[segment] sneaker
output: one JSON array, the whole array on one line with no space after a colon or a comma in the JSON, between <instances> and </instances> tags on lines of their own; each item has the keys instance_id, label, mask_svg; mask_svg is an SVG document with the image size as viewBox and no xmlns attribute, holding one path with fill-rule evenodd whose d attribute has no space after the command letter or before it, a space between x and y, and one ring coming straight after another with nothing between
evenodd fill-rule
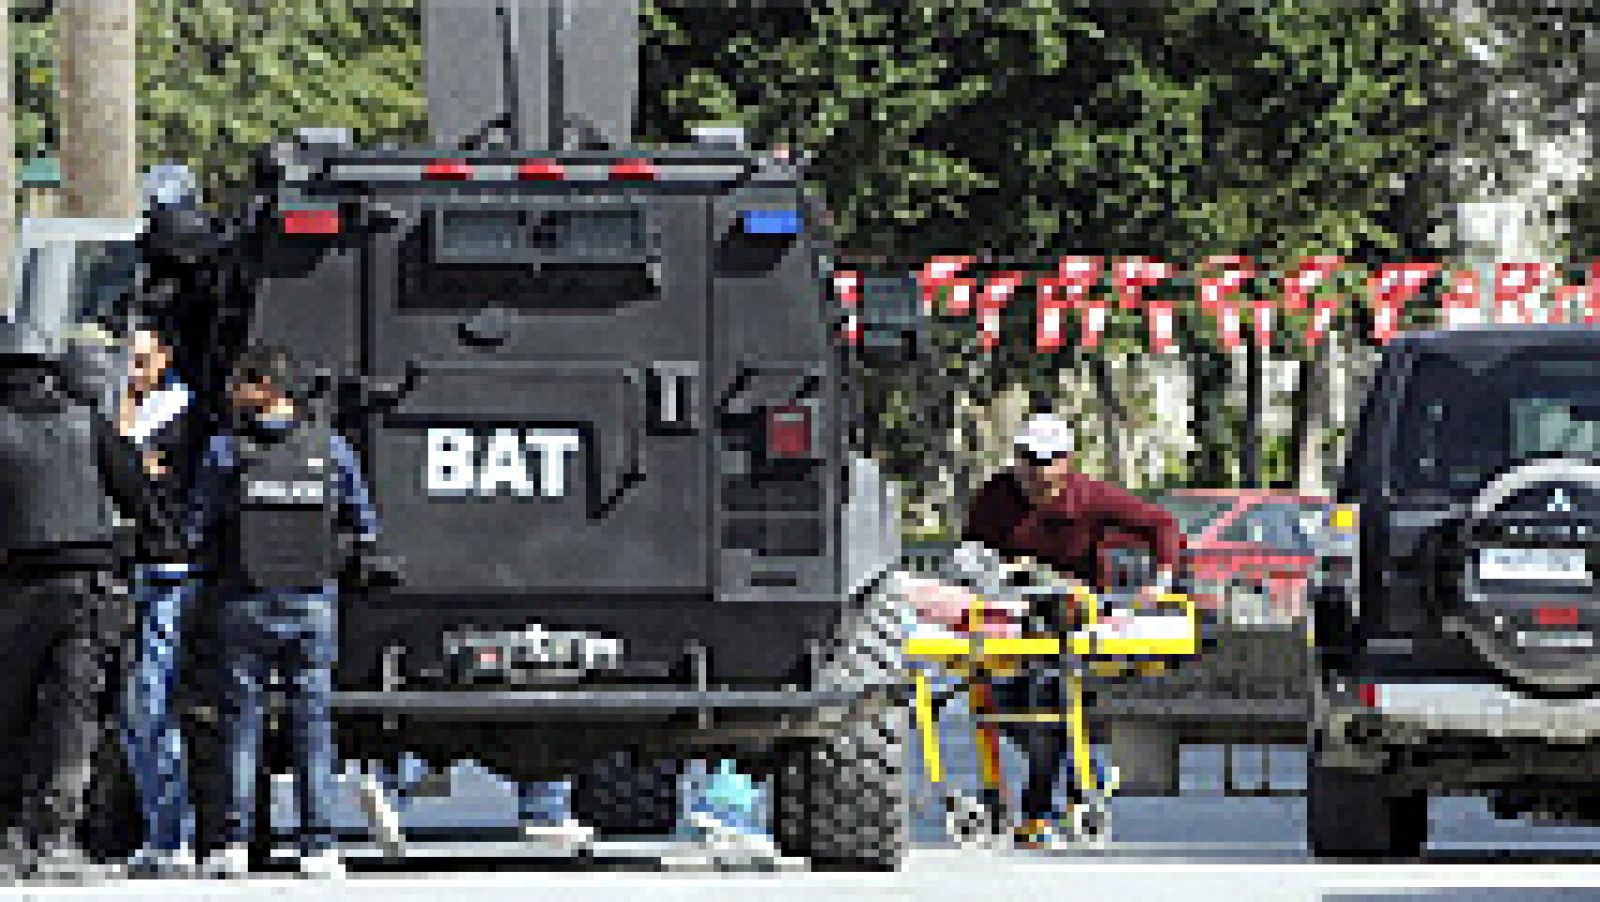
<instances>
[{"instance_id":1,"label":"sneaker","mask_svg":"<svg viewBox=\"0 0 1600 902\"><path fill-rule=\"evenodd\" d=\"M595 832L592 827L571 817L561 821L552 823L531 821L522 823L521 829L524 836L528 840L557 845L579 845L591 842Z\"/></svg>"},{"instance_id":2,"label":"sneaker","mask_svg":"<svg viewBox=\"0 0 1600 902\"><path fill-rule=\"evenodd\" d=\"M1098 774L1098 780L1102 796L1110 798L1120 786L1120 769L1114 765L1108 765Z\"/></svg>"},{"instance_id":3,"label":"sneaker","mask_svg":"<svg viewBox=\"0 0 1600 902\"><path fill-rule=\"evenodd\" d=\"M689 825L699 841L715 847L771 856L777 855L777 848L771 838L765 834L742 830L708 812L692 812L689 817Z\"/></svg>"},{"instance_id":4,"label":"sneaker","mask_svg":"<svg viewBox=\"0 0 1600 902\"><path fill-rule=\"evenodd\" d=\"M225 846L212 853L200 867L201 876L212 879L231 879L246 876L250 871L250 858L248 844L238 843Z\"/></svg>"},{"instance_id":5,"label":"sneaker","mask_svg":"<svg viewBox=\"0 0 1600 902\"><path fill-rule=\"evenodd\" d=\"M1017 848L1031 850L1042 850L1056 847L1059 843L1059 837L1056 828L1048 819L1030 819L1024 821L1013 830L1013 841Z\"/></svg>"},{"instance_id":6,"label":"sneaker","mask_svg":"<svg viewBox=\"0 0 1600 902\"><path fill-rule=\"evenodd\" d=\"M339 879L344 877L346 873L345 866L337 850L327 849L302 855L298 860L298 870L301 876L314 879Z\"/></svg>"},{"instance_id":7,"label":"sneaker","mask_svg":"<svg viewBox=\"0 0 1600 902\"><path fill-rule=\"evenodd\" d=\"M380 780L371 773L363 775L359 788L361 805L375 839L383 848L387 857L396 858L403 854L404 840L399 811L393 803Z\"/></svg>"},{"instance_id":8,"label":"sneaker","mask_svg":"<svg viewBox=\"0 0 1600 902\"><path fill-rule=\"evenodd\" d=\"M71 841L47 845L33 858L28 876L35 879L72 881L108 877L112 875L113 869L95 864L81 847Z\"/></svg>"},{"instance_id":9,"label":"sneaker","mask_svg":"<svg viewBox=\"0 0 1600 902\"><path fill-rule=\"evenodd\" d=\"M198 871L198 864L194 851L188 847L181 847L175 850L162 850L146 847L141 849L127 861L125 866L130 877L173 878L190 877Z\"/></svg>"}]
</instances>

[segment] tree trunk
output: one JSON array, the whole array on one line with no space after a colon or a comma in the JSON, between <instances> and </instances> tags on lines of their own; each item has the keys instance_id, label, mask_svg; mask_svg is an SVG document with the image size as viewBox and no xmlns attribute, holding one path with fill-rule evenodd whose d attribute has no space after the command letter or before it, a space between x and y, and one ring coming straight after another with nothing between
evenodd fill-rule
<instances>
[{"instance_id":1,"label":"tree trunk","mask_svg":"<svg viewBox=\"0 0 1600 902\"><path fill-rule=\"evenodd\" d=\"M57 8L60 151L63 191L62 216L129 218L139 215L136 171L135 48L135 0L61 0Z\"/></svg>"},{"instance_id":2,"label":"tree trunk","mask_svg":"<svg viewBox=\"0 0 1600 902\"><path fill-rule=\"evenodd\" d=\"M5 149L0 155L0 312L9 315L12 311L15 298L13 286L16 238L16 212L17 178L14 133L14 105L12 81L12 51L10 33L10 0L0 0L0 148Z\"/></svg>"},{"instance_id":3,"label":"tree trunk","mask_svg":"<svg viewBox=\"0 0 1600 902\"><path fill-rule=\"evenodd\" d=\"M1294 466L1293 483L1301 492L1318 493L1325 491L1323 462L1324 432L1328 422L1328 406L1330 373L1329 360L1331 336L1325 336L1305 361L1301 362L1294 394L1294 405L1291 432L1291 450Z\"/></svg>"},{"instance_id":4,"label":"tree trunk","mask_svg":"<svg viewBox=\"0 0 1600 902\"><path fill-rule=\"evenodd\" d=\"M1263 379L1264 353L1252 340L1246 347L1245 415L1242 422L1241 485L1248 488L1260 488L1262 483L1261 448L1264 390Z\"/></svg>"},{"instance_id":5,"label":"tree trunk","mask_svg":"<svg viewBox=\"0 0 1600 902\"><path fill-rule=\"evenodd\" d=\"M1128 420L1127 411L1121 401L1109 362L1101 354L1090 354L1087 359L1099 403L1103 439L1107 457L1106 476L1121 486L1130 484L1129 463L1123 433Z\"/></svg>"}]
</instances>

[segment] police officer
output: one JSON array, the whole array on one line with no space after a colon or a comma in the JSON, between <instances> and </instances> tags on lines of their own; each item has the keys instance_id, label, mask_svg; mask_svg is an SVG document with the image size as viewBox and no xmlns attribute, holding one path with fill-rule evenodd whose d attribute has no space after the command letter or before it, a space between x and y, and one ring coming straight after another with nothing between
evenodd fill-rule
<instances>
[{"instance_id":1,"label":"police officer","mask_svg":"<svg viewBox=\"0 0 1600 902\"><path fill-rule=\"evenodd\" d=\"M8 677L0 694L0 808L8 822L6 866L19 875L63 873L87 864L74 836L83 819L92 759L110 710L108 665L118 647L126 619L109 584L119 556L111 504L139 526L135 535L147 560L170 558L176 545L172 527L148 489L135 456L105 417L64 389L59 356L45 338L23 323L0 322L0 589L0 647L6 648Z\"/></svg>"},{"instance_id":2,"label":"police officer","mask_svg":"<svg viewBox=\"0 0 1600 902\"><path fill-rule=\"evenodd\" d=\"M336 643L337 579L341 571L340 518L368 557L378 525L352 448L319 415L292 360L281 350L259 347L247 350L236 363L229 390L235 419L230 430L213 437L196 477L189 535L205 541L217 575L224 691L225 749L229 790L223 846L203 869L211 876L235 876L248 870L255 806L270 801L255 799L263 723L264 684L274 668L288 687L300 827L300 870L309 876L339 876L344 870L332 843L329 821L330 785L335 758L329 708Z\"/></svg>"}]
</instances>

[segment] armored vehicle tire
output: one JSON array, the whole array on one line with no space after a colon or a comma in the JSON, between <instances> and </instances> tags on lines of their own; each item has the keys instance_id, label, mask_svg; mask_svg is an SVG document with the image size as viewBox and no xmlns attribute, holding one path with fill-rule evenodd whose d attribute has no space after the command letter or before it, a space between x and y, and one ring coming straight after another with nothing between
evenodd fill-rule
<instances>
[{"instance_id":1,"label":"armored vehicle tire","mask_svg":"<svg viewBox=\"0 0 1600 902\"><path fill-rule=\"evenodd\" d=\"M130 768L120 730L106 729L95 752L91 770L91 779L84 802L84 818L79 828L79 842L91 857L101 862L121 862L135 852L143 841L143 825Z\"/></svg>"},{"instance_id":2,"label":"armored vehicle tire","mask_svg":"<svg viewBox=\"0 0 1600 902\"><path fill-rule=\"evenodd\" d=\"M679 804L678 785L679 767L676 761L641 762L633 754L622 754L601 760L575 775L572 782L572 817L594 829L599 836L662 836L674 833L678 827Z\"/></svg>"},{"instance_id":3,"label":"armored vehicle tire","mask_svg":"<svg viewBox=\"0 0 1600 902\"><path fill-rule=\"evenodd\" d=\"M887 871L899 868L907 843L906 800L903 766L908 718L904 707L887 701L849 719L843 729L828 738L798 741L786 749L776 769L773 819L777 845L785 855L806 857L819 869Z\"/></svg>"},{"instance_id":4,"label":"armored vehicle tire","mask_svg":"<svg viewBox=\"0 0 1600 902\"><path fill-rule=\"evenodd\" d=\"M1427 837L1427 795L1419 793L1397 795L1390 792L1381 777L1343 769L1321 766L1313 762L1309 768L1307 791L1308 840L1311 851L1315 857L1376 859L1393 858L1414 858L1420 855Z\"/></svg>"}]
</instances>

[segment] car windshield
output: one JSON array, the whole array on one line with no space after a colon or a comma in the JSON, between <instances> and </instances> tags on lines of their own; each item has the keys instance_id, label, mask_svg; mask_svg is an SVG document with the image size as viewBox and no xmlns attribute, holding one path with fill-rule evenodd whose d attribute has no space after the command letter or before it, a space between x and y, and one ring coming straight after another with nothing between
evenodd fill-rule
<instances>
[{"instance_id":1,"label":"car windshield","mask_svg":"<svg viewBox=\"0 0 1600 902\"><path fill-rule=\"evenodd\" d=\"M1441 355L1421 355L1400 413L1400 426L1391 447L1392 488L1400 492L1444 492L1455 496L1474 491L1509 465L1541 458L1600 459L1600 352L1545 349L1511 356L1484 369Z\"/></svg>"},{"instance_id":2,"label":"car windshield","mask_svg":"<svg viewBox=\"0 0 1600 902\"><path fill-rule=\"evenodd\" d=\"M1231 506L1231 502L1224 499L1175 495L1167 495L1157 499L1158 503L1170 512L1177 521L1181 530L1188 536L1195 536L1201 533L1221 514Z\"/></svg>"}]
</instances>

